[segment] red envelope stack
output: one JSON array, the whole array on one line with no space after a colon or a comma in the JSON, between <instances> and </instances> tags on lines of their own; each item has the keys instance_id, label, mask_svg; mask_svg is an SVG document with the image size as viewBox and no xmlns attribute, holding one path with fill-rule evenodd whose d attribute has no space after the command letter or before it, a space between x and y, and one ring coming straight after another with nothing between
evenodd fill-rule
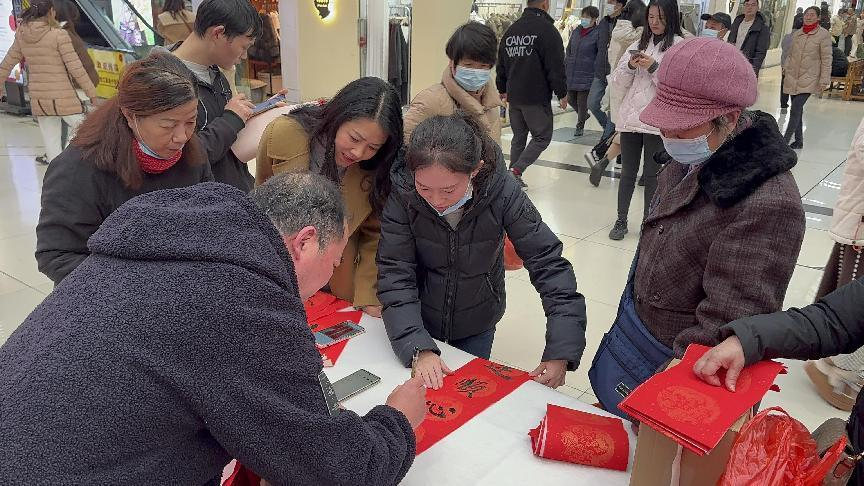
<instances>
[{"instance_id":1,"label":"red envelope stack","mask_svg":"<svg viewBox=\"0 0 864 486\"><path fill-rule=\"evenodd\" d=\"M618 405L621 410L643 423L662 433L700 456L707 454L718 444L728 429L748 410L761 400L768 390L780 391L774 382L778 374L785 373L785 367L778 362L764 361L745 368L739 378L734 393L723 387L715 387L700 380L692 371L695 364L710 348L694 344L688 347L681 363L654 376L638 387Z\"/></svg>"},{"instance_id":2,"label":"red envelope stack","mask_svg":"<svg viewBox=\"0 0 864 486\"><path fill-rule=\"evenodd\" d=\"M344 309L353 307L351 303L338 299L332 295L319 291L304 303L308 322L313 332L329 328L345 321L350 321L359 324L362 317L362 311L341 312ZM346 340L318 350L321 354L324 367L333 367L349 342Z\"/></svg>"},{"instance_id":3,"label":"red envelope stack","mask_svg":"<svg viewBox=\"0 0 864 486\"><path fill-rule=\"evenodd\" d=\"M548 459L621 471L626 471L628 465L630 448L628 435L621 418L600 416L549 404L546 415L538 427L528 432L531 439L533 452L536 456Z\"/></svg>"}]
</instances>

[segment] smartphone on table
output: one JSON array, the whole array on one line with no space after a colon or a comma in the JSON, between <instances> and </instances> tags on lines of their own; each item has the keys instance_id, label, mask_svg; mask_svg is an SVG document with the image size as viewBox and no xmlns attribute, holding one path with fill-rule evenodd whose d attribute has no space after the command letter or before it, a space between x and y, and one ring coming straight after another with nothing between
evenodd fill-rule
<instances>
[{"instance_id":1,"label":"smartphone on table","mask_svg":"<svg viewBox=\"0 0 864 486\"><path fill-rule=\"evenodd\" d=\"M324 348L351 338L363 333L365 329L359 325L351 321L344 321L334 326L318 331L314 332L315 344L319 349Z\"/></svg>"},{"instance_id":2,"label":"smartphone on table","mask_svg":"<svg viewBox=\"0 0 864 486\"><path fill-rule=\"evenodd\" d=\"M381 378L363 369L360 369L352 374L333 383L333 389L336 395L337 400L341 402L379 383Z\"/></svg>"},{"instance_id":3,"label":"smartphone on table","mask_svg":"<svg viewBox=\"0 0 864 486\"><path fill-rule=\"evenodd\" d=\"M270 110L270 109L275 108L277 104L286 102L286 98L285 95L277 95L259 104L257 104L253 110L252 116L255 116Z\"/></svg>"}]
</instances>

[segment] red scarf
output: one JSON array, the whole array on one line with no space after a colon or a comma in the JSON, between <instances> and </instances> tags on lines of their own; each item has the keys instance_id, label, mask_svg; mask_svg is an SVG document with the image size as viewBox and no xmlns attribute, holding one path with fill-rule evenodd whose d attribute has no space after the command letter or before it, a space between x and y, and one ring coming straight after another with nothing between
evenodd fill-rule
<instances>
[{"instance_id":1,"label":"red scarf","mask_svg":"<svg viewBox=\"0 0 864 486\"><path fill-rule=\"evenodd\" d=\"M583 27L580 32L580 36L583 37L587 36L596 26L590 26L592 27L585 28Z\"/></svg>"},{"instance_id":2,"label":"red scarf","mask_svg":"<svg viewBox=\"0 0 864 486\"><path fill-rule=\"evenodd\" d=\"M810 25L806 25L806 23L802 28L802 29L805 34L809 34L813 32L819 28L819 23L817 22Z\"/></svg>"},{"instance_id":3,"label":"red scarf","mask_svg":"<svg viewBox=\"0 0 864 486\"><path fill-rule=\"evenodd\" d=\"M144 152L138 140L134 138L133 145L135 154L141 168L145 173L152 174L161 174L175 165L182 156L182 149L168 159L162 159L154 157Z\"/></svg>"}]
</instances>

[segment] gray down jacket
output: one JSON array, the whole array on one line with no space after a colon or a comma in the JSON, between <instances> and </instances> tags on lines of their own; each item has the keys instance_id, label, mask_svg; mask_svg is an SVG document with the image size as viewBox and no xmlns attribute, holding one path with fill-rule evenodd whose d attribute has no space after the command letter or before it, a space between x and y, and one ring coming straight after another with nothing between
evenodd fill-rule
<instances>
[{"instance_id":1,"label":"gray down jacket","mask_svg":"<svg viewBox=\"0 0 864 486\"><path fill-rule=\"evenodd\" d=\"M378 296L384 308L383 318L394 352L403 364L410 365L414 349L439 351L432 338L447 342L474 336L494 328L504 314L506 302L503 261L503 240L506 232L528 271L532 282L540 295L547 320L546 346L541 361L567 360L569 371L577 368L585 346L586 313L584 298L578 291L572 266L562 255L562 243L543 221L538 211L513 178L505 170L502 152L498 149L496 167L482 180L477 181L473 199L466 205L464 215L455 230L420 197L414 188L413 176L402 157L395 163L392 172L393 189L381 217L381 238L378 248Z\"/></svg>"}]
</instances>

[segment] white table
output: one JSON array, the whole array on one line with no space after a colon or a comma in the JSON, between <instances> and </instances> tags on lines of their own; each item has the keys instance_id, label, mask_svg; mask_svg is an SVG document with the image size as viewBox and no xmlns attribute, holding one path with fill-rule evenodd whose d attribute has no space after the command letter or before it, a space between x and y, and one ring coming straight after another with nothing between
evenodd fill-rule
<instances>
[{"instance_id":1,"label":"white table","mask_svg":"<svg viewBox=\"0 0 864 486\"><path fill-rule=\"evenodd\" d=\"M548 403L596 414L609 415L596 408L535 382L531 381L476 416L416 458L415 462L402 484L407 485L586 485L629 485L629 472L620 472L541 459L532 454L528 431L538 426L544 415ZM384 403L392 390L410 377L410 371L399 363L390 346L382 320L364 314L361 324L366 330L365 334L352 339L334 367L324 369L332 383L362 368L382 378L381 383L345 401L342 406L363 415L377 405ZM444 343L438 343L445 361L454 370L469 362L474 357ZM636 438L629 427L625 426L630 438L630 471L632 467Z\"/></svg>"}]
</instances>

